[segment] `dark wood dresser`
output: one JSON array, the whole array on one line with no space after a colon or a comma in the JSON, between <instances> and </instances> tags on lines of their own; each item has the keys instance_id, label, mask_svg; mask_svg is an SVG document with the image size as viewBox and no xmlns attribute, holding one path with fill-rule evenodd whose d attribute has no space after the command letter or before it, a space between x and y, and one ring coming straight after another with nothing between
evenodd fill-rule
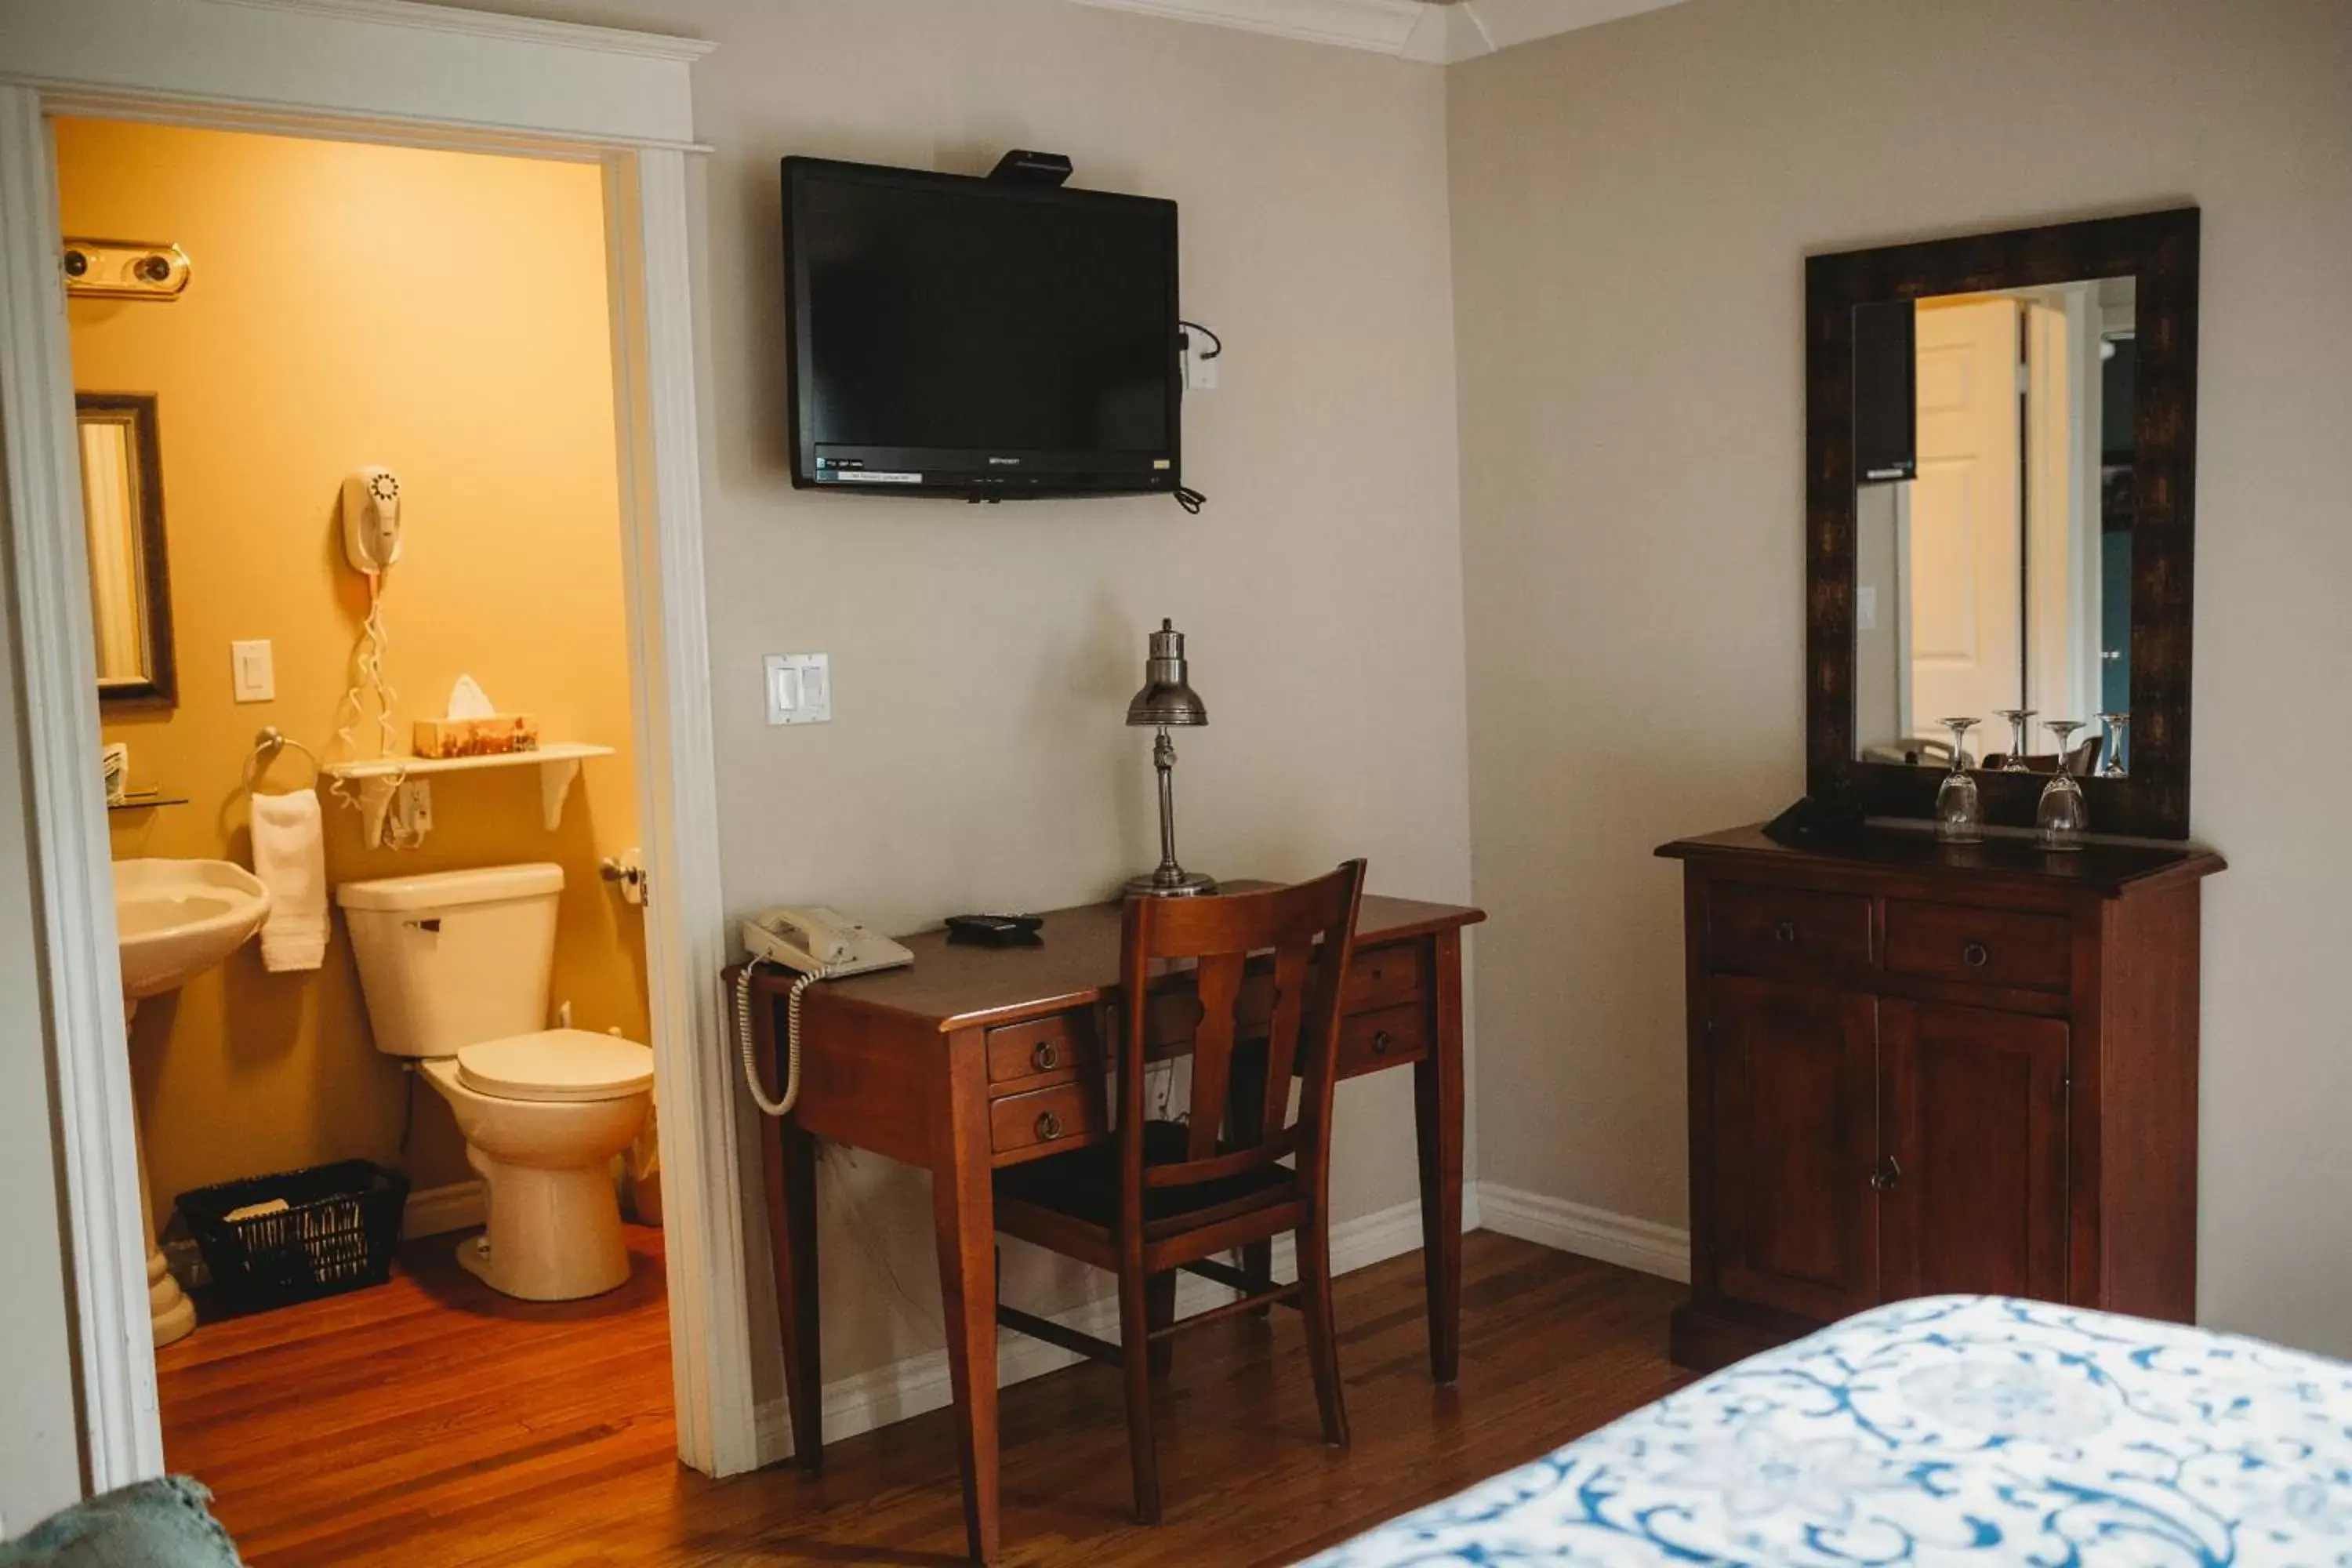
<instances>
[{"instance_id":1,"label":"dark wood dresser","mask_svg":"<svg viewBox=\"0 0 2352 1568\"><path fill-rule=\"evenodd\" d=\"M2187 1322L2195 1306L2200 881L2225 863L2198 847L2098 847L2051 855L2019 838L1947 847L1924 832L1876 831L1839 847L1785 848L1751 827L1675 842L1657 853L1685 862L1693 1297L1674 1320L1672 1354L1680 1365L1708 1370L1885 1300L1944 1292L2011 1293Z\"/></svg>"}]
</instances>

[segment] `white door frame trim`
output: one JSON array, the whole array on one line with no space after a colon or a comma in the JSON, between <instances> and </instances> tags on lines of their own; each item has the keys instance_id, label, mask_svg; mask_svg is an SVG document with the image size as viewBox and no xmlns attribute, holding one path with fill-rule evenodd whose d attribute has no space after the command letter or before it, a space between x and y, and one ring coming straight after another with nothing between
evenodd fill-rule
<instances>
[{"instance_id":1,"label":"white door frame trim","mask_svg":"<svg viewBox=\"0 0 2352 1568\"><path fill-rule=\"evenodd\" d=\"M0 0L0 467L22 680L47 1021L58 1097L87 1484L97 1491L163 1473L136 1169L105 807L94 760L100 744L67 322L56 242L60 232L48 115L119 111L171 122L596 160L605 168L615 384L639 789L653 892L646 925L667 1223L668 1287L680 1458L699 1471L731 1475L758 1463L737 1110L725 1062L716 975L725 955L703 570L686 155L694 149L689 67L707 44L383 0Z\"/></svg>"}]
</instances>

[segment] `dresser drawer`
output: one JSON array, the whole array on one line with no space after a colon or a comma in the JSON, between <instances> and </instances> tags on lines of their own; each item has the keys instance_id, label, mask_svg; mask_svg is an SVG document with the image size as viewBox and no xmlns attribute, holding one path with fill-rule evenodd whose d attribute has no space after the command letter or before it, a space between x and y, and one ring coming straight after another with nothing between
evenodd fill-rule
<instances>
[{"instance_id":1,"label":"dresser drawer","mask_svg":"<svg viewBox=\"0 0 2352 1568\"><path fill-rule=\"evenodd\" d=\"M1344 1078L1426 1058L1429 1050L1423 1005L1415 1003L1348 1016L1342 1022L1338 1054L1338 1075Z\"/></svg>"},{"instance_id":2,"label":"dresser drawer","mask_svg":"<svg viewBox=\"0 0 2352 1568\"><path fill-rule=\"evenodd\" d=\"M2069 986L2072 963L2072 926L2063 916L1891 899L1886 903L1885 941L1887 968L1894 973L2000 986L2063 991Z\"/></svg>"},{"instance_id":3,"label":"dresser drawer","mask_svg":"<svg viewBox=\"0 0 2352 1568\"><path fill-rule=\"evenodd\" d=\"M1426 987L1422 944L1412 942L1356 951L1342 985L1341 1010L1352 1014L1385 1007L1424 995Z\"/></svg>"},{"instance_id":4,"label":"dresser drawer","mask_svg":"<svg viewBox=\"0 0 2352 1568\"><path fill-rule=\"evenodd\" d=\"M1873 962L1871 900L1866 896L1727 881L1713 882L1708 889L1709 938L1712 959L1719 965L1778 973L1866 969Z\"/></svg>"},{"instance_id":5,"label":"dresser drawer","mask_svg":"<svg viewBox=\"0 0 2352 1568\"><path fill-rule=\"evenodd\" d=\"M990 1105L992 1150L999 1155L1034 1150L1043 1154L1052 1145L1076 1144L1106 1131L1106 1117L1098 1082L1074 1082L994 1100Z\"/></svg>"},{"instance_id":6,"label":"dresser drawer","mask_svg":"<svg viewBox=\"0 0 2352 1568\"><path fill-rule=\"evenodd\" d=\"M1068 1074L1097 1065L1101 1056L1097 1031L1090 1014L1067 1013L990 1029L984 1037L988 1076L992 1084L1055 1074Z\"/></svg>"}]
</instances>

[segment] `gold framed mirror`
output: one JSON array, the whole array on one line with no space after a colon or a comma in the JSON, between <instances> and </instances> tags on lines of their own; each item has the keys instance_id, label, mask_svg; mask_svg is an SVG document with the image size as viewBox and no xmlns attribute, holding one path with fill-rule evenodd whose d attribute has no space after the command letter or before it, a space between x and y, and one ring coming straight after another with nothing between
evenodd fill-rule
<instances>
[{"instance_id":1,"label":"gold framed mirror","mask_svg":"<svg viewBox=\"0 0 2352 1568\"><path fill-rule=\"evenodd\" d=\"M177 705L156 399L152 395L82 393L76 399L86 542L89 565L95 660L100 700L106 709L172 709Z\"/></svg>"}]
</instances>

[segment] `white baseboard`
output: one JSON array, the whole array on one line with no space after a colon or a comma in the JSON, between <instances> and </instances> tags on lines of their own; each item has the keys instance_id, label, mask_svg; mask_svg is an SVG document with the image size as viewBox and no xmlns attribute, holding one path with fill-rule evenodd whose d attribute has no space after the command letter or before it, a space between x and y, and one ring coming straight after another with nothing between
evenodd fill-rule
<instances>
[{"instance_id":1,"label":"white baseboard","mask_svg":"<svg viewBox=\"0 0 2352 1568\"><path fill-rule=\"evenodd\" d=\"M952 1395L947 1353L943 1348L826 1384L823 1394L824 1433L828 1443L950 1405ZM1337 1225L1331 1233L1334 1274L1344 1274L1419 1248L1422 1243L1419 1203L1415 1200ZM1074 1364L1082 1359L1075 1352L1009 1331L999 1331L999 1386L1007 1386ZM793 1453L787 1401L778 1398L759 1408L759 1463L765 1467ZM1116 1300L1103 1296L1054 1316L1053 1321L1096 1337L1116 1340L1118 1327ZM1181 1275L1176 1310L1181 1317L1229 1301L1234 1292L1195 1276ZM1296 1278L1294 1246L1285 1237L1276 1240L1272 1268L1277 1280ZM1465 1187L1464 1229L1477 1228L1479 1213L1475 1189Z\"/></svg>"},{"instance_id":2,"label":"white baseboard","mask_svg":"<svg viewBox=\"0 0 2352 1568\"><path fill-rule=\"evenodd\" d=\"M1463 1230L1484 1229L1682 1282L1691 1278L1687 1231L1482 1181L1465 1184ZM825 1438L845 1438L949 1405L952 1396L947 1354L942 1348L827 1384L822 1399ZM1415 1250L1422 1245L1419 1203L1412 1201L1333 1226L1333 1272L1343 1274ZM1007 1386L1071 1365L1082 1359L1074 1352L1005 1331L999 1336L999 1385ZM792 1454L788 1404L780 1398L763 1404L758 1412L760 1464L765 1466ZM1053 1321L1097 1337L1117 1339L1118 1315L1115 1300L1104 1296L1055 1316ZM1231 1290L1186 1274L1180 1277L1178 1313L1184 1316L1230 1300ZM1295 1279L1295 1255L1289 1237L1276 1241L1273 1270L1279 1279Z\"/></svg>"},{"instance_id":3,"label":"white baseboard","mask_svg":"<svg viewBox=\"0 0 2352 1568\"><path fill-rule=\"evenodd\" d=\"M1685 1283L1691 1279L1690 1237L1687 1231L1488 1182L1478 1183L1479 1210L1485 1229Z\"/></svg>"},{"instance_id":4,"label":"white baseboard","mask_svg":"<svg viewBox=\"0 0 2352 1568\"><path fill-rule=\"evenodd\" d=\"M486 1200L483 1184L478 1179L434 1188L412 1191L406 1200L403 1217L402 1238L407 1240L480 1226L486 1223Z\"/></svg>"}]
</instances>

